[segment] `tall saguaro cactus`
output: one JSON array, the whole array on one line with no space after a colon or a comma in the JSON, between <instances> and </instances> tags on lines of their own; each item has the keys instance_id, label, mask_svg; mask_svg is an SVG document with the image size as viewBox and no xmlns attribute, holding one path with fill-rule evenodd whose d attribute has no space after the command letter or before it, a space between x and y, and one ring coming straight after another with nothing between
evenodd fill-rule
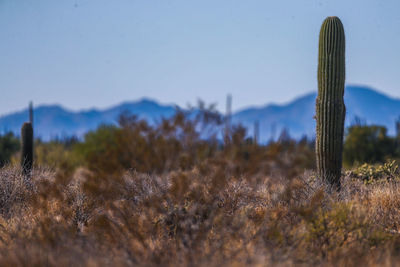
<instances>
[{"instance_id":1,"label":"tall saguaro cactus","mask_svg":"<svg viewBox=\"0 0 400 267\"><path fill-rule=\"evenodd\" d=\"M345 76L345 37L343 25L338 17L327 17L323 23L321 29L319 39L318 74L318 95L316 101L316 117L317 121L316 128L316 148L317 170L318 176L327 181L332 185L340 189L340 182L342 163L343 139L345 115L345 107L343 98L344 94Z\"/></svg>"},{"instance_id":2,"label":"tall saguaro cactus","mask_svg":"<svg viewBox=\"0 0 400 267\"><path fill-rule=\"evenodd\" d=\"M24 175L29 176L31 173L32 168L33 164L33 128L31 123L29 122L25 122L22 127L21 130L21 144L22 148L21 157L21 167Z\"/></svg>"}]
</instances>

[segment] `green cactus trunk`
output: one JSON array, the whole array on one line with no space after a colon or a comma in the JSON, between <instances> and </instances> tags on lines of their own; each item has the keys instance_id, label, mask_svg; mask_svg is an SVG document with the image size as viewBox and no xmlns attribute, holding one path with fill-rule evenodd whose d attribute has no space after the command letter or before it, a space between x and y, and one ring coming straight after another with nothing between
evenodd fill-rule
<instances>
[{"instance_id":1,"label":"green cactus trunk","mask_svg":"<svg viewBox=\"0 0 400 267\"><path fill-rule=\"evenodd\" d=\"M319 177L327 181L333 186L340 188L340 181L342 165L343 136L344 132L345 111L346 112L343 98L344 94L345 78L345 37L343 25L338 17L328 17L323 23L321 29L319 39L318 76L318 96L316 100L316 117L317 121L316 128L316 147L317 173Z\"/></svg>"},{"instance_id":2,"label":"green cactus trunk","mask_svg":"<svg viewBox=\"0 0 400 267\"><path fill-rule=\"evenodd\" d=\"M21 157L21 166L23 174L27 176L30 176L33 164L33 128L31 123L29 122L25 122L22 127L21 130L21 144L22 148Z\"/></svg>"}]
</instances>

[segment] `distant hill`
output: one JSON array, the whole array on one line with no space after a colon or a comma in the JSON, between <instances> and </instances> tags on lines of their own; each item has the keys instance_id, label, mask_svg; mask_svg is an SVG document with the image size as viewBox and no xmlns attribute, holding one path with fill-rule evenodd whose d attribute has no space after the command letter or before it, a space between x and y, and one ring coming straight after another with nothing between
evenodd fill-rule
<instances>
[{"instance_id":1,"label":"distant hill","mask_svg":"<svg viewBox=\"0 0 400 267\"><path fill-rule=\"evenodd\" d=\"M262 142L273 138L277 138L283 129L287 129L292 136L298 138L304 135L313 136L315 129L315 122L313 118L315 111L315 102L316 94L312 93L302 97L298 98L291 102L285 105L277 105L271 104L264 107L256 108L248 108L235 113L232 119L233 123L240 123L247 128L250 134L253 134L254 122L259 120L260 134L260 138Z\"/></svg>"},{"instance_id":2,"label":"distant hill","mask_svg":"<svg viewBox=\"0 0 400 267\"><path fill-rule=\"evenodd\" d=\"M76 112L68 110L58 105L50 105L40 106L34 109L34 120L35 136L41 137L44 141L58 137L74 136L82 137L87 132L95 129L102 124L116 124L120 114L125 113L136 115L141 119L145 119L151 123L155 123L163 117L167 118L171 116L176 112L174 106L162 105L152 100L145 99L134 102L126 102L111 108L103 110L93 109ZM0 117L0 131L3 132L11 131L19 135L21 124L28 120L28 108L19 112L6 115Z\"/></svg>"},{"instance_id":3,"label":"distant hill","mask_svg":"<svg viewBox=\"0 0 400 267\"><path fill-rule=\"evenodd\" d=\"M315 112L315 108L316 92L314 92L298 98L285 105L268 105L258 108L247 108L234 114L233 121L236 123L240 122L248 129L250 134L253 134L254 123L257 119L260 124L260 137L261 141L268 141L271 137L277 138L282 130L285 128L289 131L290 135L296 138L300 138L304 135L311 137L315 137L315 122L314 118ZM363 123L370 124L376 124L386 126L390 134L395 134L395 121L400 117L400 99L392 98L371 88L362 86L347 86L345 90L346 120L346 126L351 125L357 116Z\"/></svg>"},{"instance_id":4,"label":"distant hill","mask_svg":"<svg viewBox=\"0 0 400 267\"><path fill-rule=\"evenodd\" d=\"M34 109L35 119L34 117L35 134L45 140L53 138L75 135L81 137L87 132L96 128L101 124L115 124L120 114L126 112L147 120L151 123L159 121L162 117L167 118L175 114L175 107L171 105L163 105L148 99L143 99L135 102L126 102L111 108L102 110L93 109L76 112L68 110L58 105L40 106ZM316 92L298 98L284 105L278 105L270 104L263 107L253 107L244 109L233 114L232 123L240 123L248 129L249 135L253 134L254 121L260 121L260 135L261 141L267 141L272 137L277 138L283 129L287 129L292 137L299 138L304 135L311 137L315 136L315 121L313 117L315 113L315 104ZM400 115L400 100L385 95L369 87L357 86L346 86L345 101L347 109L346 120L347 127L353 122L356 116L366 123L383 125L387 127L390 134L394 134L394 127L395 121ZM0 132L12 131L18 135L22 124L28 117L28 109L6 115L0 117Z\"/></svg>"}]
</instances>

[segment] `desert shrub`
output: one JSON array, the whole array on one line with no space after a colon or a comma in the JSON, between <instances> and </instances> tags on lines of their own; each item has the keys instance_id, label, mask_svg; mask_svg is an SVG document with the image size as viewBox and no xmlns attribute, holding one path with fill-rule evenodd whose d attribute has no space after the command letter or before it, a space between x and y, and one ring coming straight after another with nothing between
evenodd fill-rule
<instances>
[{"instance_id":1,"label":"desert shrub","mask_svg":"<svg viewBox=\"0 0 400 267\"><path fill-rule=\"evenodd\" d=\"M12 156L19 150L20 145L19 138L15 137L13 133L8 133L1 136L0 137L0 167L2 167L11 161Z\"/></svg>"},{"instance_id":2,"label":"desert shrub","mask_svg":"<svg viewBox=\"0 0 400 267\"><path fill-rule=\"evenodd\" d=\"M397 181L396 183L384 184L373 184L370 189L374 193L368 194L369 198L368 201L373 208L370 209L371 217L375 218L375 222L385 228L387 232L397 235L400 233L400 196L399 185Z\"/></svg>"},{"instance_id":3,"label":"desert shrub","mask_svg":"<svg viewBox=\"0 0 400 267\"><path fill-rule=\"evenodd\" d=\"M223 143L217 138L221 136L221 119L217 113L204 108L188 113L179 111L171 119L164 119L154 125L149 125L146 121L140 120L133 116L121 116L118 126L103 126L96 130L87 134L84 141L76 145L74 149L76 155L91 171L113 175L119 175L125 171L131 169L143 173L154 173L159 174L175 170L188 170L196 166L208 166L221 163L236 166L232 170L236 174L281 172L281 175L290 176L296 175L308 168L313 168L314 162L313 142L303 140L299 142L289 138L284 142L279 141L268 145L257 145L250 141L247 136L246 129L240 126L235 126L231 129L228 143Z\"/></svg>"},{"instance_id":4,"label":"desert shrub","mask_svg":"<svg viewBox=\"0 0 400 267\"><path fill-rule=\"evenodd\" d=\"M4 218L8 218L12 214L14 209L17 209L26 204L28 196L32 194L27 186L29 181L25 181L25 176L16 168L9 166L1 169L0 184L0 213Z\"/></svg>"},{"instance_id":5,"label":"desert shrub","mask_svg":"<svg viewBox=\"0 0 400 267\"><path fill-rule=\"evenodd\" d=\"M36 167L41 166L46 166L54 169L63 168L69 168L73 169L79 166L79 160L73 152L73 146L79 143L77 139L73 138L65 138L67 139L52 140L48 142L44 142L39 139L36 140L34 146L34 163Z\"/></svg>"},{"instance_id":6,"label":"desert shrub","mask_svg":"<svg viewBox=\"0 0 400 267\"><path fill-rule=\"evenodd\" d=\"M309 246L312 251L322 258L329 257L336 257L344 248L357 251L363 249L383 243L391 237L384 230L375 224L368 217L366 211L362 207L349 203L334 203L331 208L327 210L319 208L316 212L303 217L306 221L306 230L304 236L304 244Z\"/></svg>"},{"instance_id":7,"label":"desert shrub","mask_svg":"<svg viewBox=\"0 0 400 267\"><path fill-rule=\"evenodd\" d=\"M88 168L92 170L99 168L112 170L113 169L124 168L128 167L125 161L123 147L127 144L120 145L117 140L117 136L122 130L115 126L102 125L95 131L90 132L86 134L84 142L76 144L74 148L74 156L80 160L85 162ZM120 164L114 164L116 160Z\"/></svg>"},{"instance_id":8,"label":"desert shrub","mask_svg":"<svg viewBox=\"0 0 400 267\"><path fill-rule=\"evenodd\" d=\"M214 152L217 146L217 141L201 139L196 129L197 124L191 120L187 119L183 113L178 112L172 119L168 120L165 119L155 126L151 126L146 122L142 120L138 120L134 117L121 117L119 127L113 126L102 126L97 130L86 135L83 143L77 145L75 151L92 171L111 173L123 171L129 169L134 169L140 172L152 172L161 173L169 170L181 168L185 169L193 166L196 161L200 161L205 159Z\"/></svg>"},{"instance_id":9,"label":"desert shrub","mask_svg":"<svg viewBox=\"0 0 400 267\"><path fill-rule=\"evenodd\" d=\"M360 179L367 183L370 183L375 181L385 179L383 180L397 179L399 175L398 163L394 160L389 160L383 164L375 164L373 165L365 163L359 166L348 172L348 176Z\"/></svg>"},{"instance_id":10,"label":"desert shrub","mask_svg":"<svg viewBox=\"0 0 400 267\"><path fill-rule=\"evenodd\" d=\"M387 136L387 131L385 127L373 125L372 126L360 125L355 125L347 128L347 134L345 138L343 154L343 158L345 165L350 166L354 164L371 163L384 162L386 158L391 157L393 158L396 154L396 143L394 139Z\"/></svg>"},{"instance_id":11,"label":"desert shrub","mask_svg":"<svg viewBox=\"0 0 400 267\"><path fill-rule=\"evenodd\" d=\"M35 265L65 266L110 265L126 266L135 265L155 266L278 265L352 265L360 262L365 266L378 265L388 261L396 262L396 254L399 211L398 187L395 179L383 184L366 185L357 179L347 179L343 184L341 193L327 193L329 188L309 172L291 179L284 176L245 172L241 174L236 172L236 166L228 161L211 161L205 166L196 163L192 169L178 169L160 173L143 173L133 170L126 171L119 176L96 172L81 168L73 173L59 169L56 173L35 168L31 185L24 184L18 169L0 169L0 177L4 186L0 190L13 193L1 201L6 208L0 214L0 264L18 266ZM274 153L281 154L282 150L276 143ZM7 181L15 185L5 187Z\"/></svg>"}]
</instances>

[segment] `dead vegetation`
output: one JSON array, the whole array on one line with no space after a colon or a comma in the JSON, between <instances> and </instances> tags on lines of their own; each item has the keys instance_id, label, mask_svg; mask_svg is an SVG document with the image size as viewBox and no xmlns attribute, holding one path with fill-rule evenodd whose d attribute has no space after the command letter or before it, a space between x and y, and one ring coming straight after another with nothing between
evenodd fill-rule
<instances>
[{"instance_id":1,"label":"dead vegetation","mask_svg":"<svg viewBox=\"0 0 400 267\"><path fill-rule=\"evenodd\" d=\"M227 166L223 170L216 167L207 169L194 168L186 171L174 171L161 175L150 175L127 170L119 179L94 178L92 173L81 170L68 180L52 172L36 169L31 185L23 182L23 177L18 169L7 167L0 171L1 182L0 264L10 266L53 265L100 266L107 265L122 266L135 265L150 266L163 265L170 266L291 265L295 264L337 266L358 264L388 266L397 262L400 244L399 229L400 186L396 180L381 183L367 184L357 179L346 176L342 193L326 193L330 190L316 180L310 172L293 179L280 178L275 176L254 177L240 176L225 176Z\"/></svg>"}]
</instances>

